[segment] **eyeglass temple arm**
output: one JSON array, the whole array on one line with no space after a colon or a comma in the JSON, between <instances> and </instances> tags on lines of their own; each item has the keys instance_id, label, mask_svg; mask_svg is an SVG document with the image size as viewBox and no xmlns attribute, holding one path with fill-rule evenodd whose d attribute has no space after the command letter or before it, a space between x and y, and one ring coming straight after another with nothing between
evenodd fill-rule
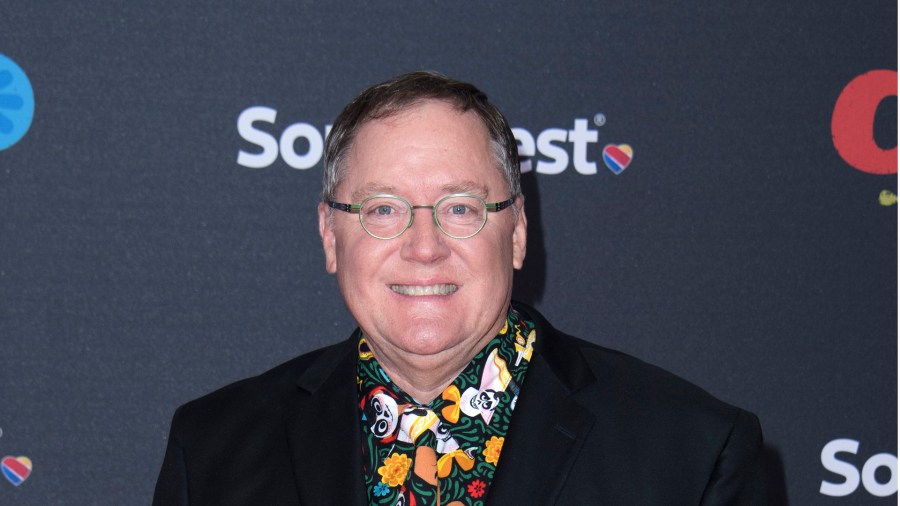
<instances>
[{"instance_id":1,"label":"eyeglass temple arm","mask_svg":"<svg viewBox=\"0 0 900 506\"><path fill-rule=\"evenodd\" d=\"M515 199L511 198L508 200L503 202L491 203L486 203L486 208L488 212L497 212L502 210L510 206L514 203Z\"/></svg>"},{"instance_id":2,"label":"eyeglass temple arm","mask_svg":"<svg viewBox=\"0 0 900 506\"><path fill-rule=\"evenodd\" d=\"M329 207L340 210L346 212L355 214L359 213L360 209L360 205L347 204L331 201L330 200L325 202Z\"/></svg>"}]
</instances>

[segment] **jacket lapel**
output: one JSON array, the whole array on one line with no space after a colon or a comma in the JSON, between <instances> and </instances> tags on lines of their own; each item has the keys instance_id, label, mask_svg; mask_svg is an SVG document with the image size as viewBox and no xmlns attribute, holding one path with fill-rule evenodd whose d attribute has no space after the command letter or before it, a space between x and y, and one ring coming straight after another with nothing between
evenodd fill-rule
<instances>
[{"instance_id":1,"label":"jacket lapel","mask_svg":"<svg viewBox=\"0 0 900 506\"><path fill-rule=\"evenodd\" d=\"M315 505L330 504L366 505L366 496L362 476L360 429L355 378L355 359L356 341L352 339L327 349L301 376L297 382L297 392L286 414L285 424L296 483L301 504Z\"/></svg>"},{"instance_id":2,"label":"jacket lapel","mask_svg":"<svg viewBox=\"0 0 900 506\"><path fill-rule=\"evenodd\" d=\"M516 307L530 316L537 325L538 339L525 381L488 495L487 505L519 504L555 504L567 476L587 436L595 422L595 417L573 397L581 387L596 381L580 350L563 335L558 333L531 308Z\"/></svg>"}]
</instances>

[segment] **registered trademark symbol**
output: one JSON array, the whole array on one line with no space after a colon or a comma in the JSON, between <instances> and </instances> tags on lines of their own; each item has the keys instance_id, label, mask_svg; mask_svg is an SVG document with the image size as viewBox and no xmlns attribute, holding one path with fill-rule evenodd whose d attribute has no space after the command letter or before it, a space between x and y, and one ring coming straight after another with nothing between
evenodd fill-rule
<instances>
[{"instance_id":1,"label":"registered trademark symbol","mask_svg":"<svg viewBox=\"0 0 900 506\"><path fill-rule=\"evenodd\" d=\"M593 121L595 125L599 127L605 125L606 121L606 116L602 113L598 113L594 115Z\"/></svg>"}]
</instances>

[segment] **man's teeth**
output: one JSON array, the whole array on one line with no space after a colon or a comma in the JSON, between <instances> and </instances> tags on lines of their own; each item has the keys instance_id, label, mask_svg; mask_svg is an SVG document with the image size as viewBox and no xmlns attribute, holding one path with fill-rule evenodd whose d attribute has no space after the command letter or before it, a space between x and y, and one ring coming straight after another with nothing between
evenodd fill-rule
<instances>
[{"instance_id":1,"label":"man's teeth","mask_svg":"<svg viewBox=\"0 0 900 506\"><path fill-rule=\"evenodd\" d=\"M427 286L415 285L390 285L390 288L396 293L408 296L421 296L448 295L453 293L458 290L458 286L453 284L440 284Z\"/></svg>"}]
</instances>

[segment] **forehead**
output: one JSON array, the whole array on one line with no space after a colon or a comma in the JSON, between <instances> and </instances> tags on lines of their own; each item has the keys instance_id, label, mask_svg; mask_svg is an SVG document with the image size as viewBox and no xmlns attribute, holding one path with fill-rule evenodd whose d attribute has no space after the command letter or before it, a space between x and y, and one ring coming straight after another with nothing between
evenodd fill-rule
<instances>
[{"instance_id":1,"label":"forehead","mask_svg":"<svg viewBox=\"0 0 900 506\"><path fill-rule=\"evenodd\" d=\"M505 193L505 182L498 167L498 163L487 128L474 112L462 112L446 102L435 100L429 100L385 118L368 121L358 131L347 158L347 171L339 189L340 193L357 196L378 193L424 192L437 194L449 190L486 194Z\"/></svg>"}]
</instances>

